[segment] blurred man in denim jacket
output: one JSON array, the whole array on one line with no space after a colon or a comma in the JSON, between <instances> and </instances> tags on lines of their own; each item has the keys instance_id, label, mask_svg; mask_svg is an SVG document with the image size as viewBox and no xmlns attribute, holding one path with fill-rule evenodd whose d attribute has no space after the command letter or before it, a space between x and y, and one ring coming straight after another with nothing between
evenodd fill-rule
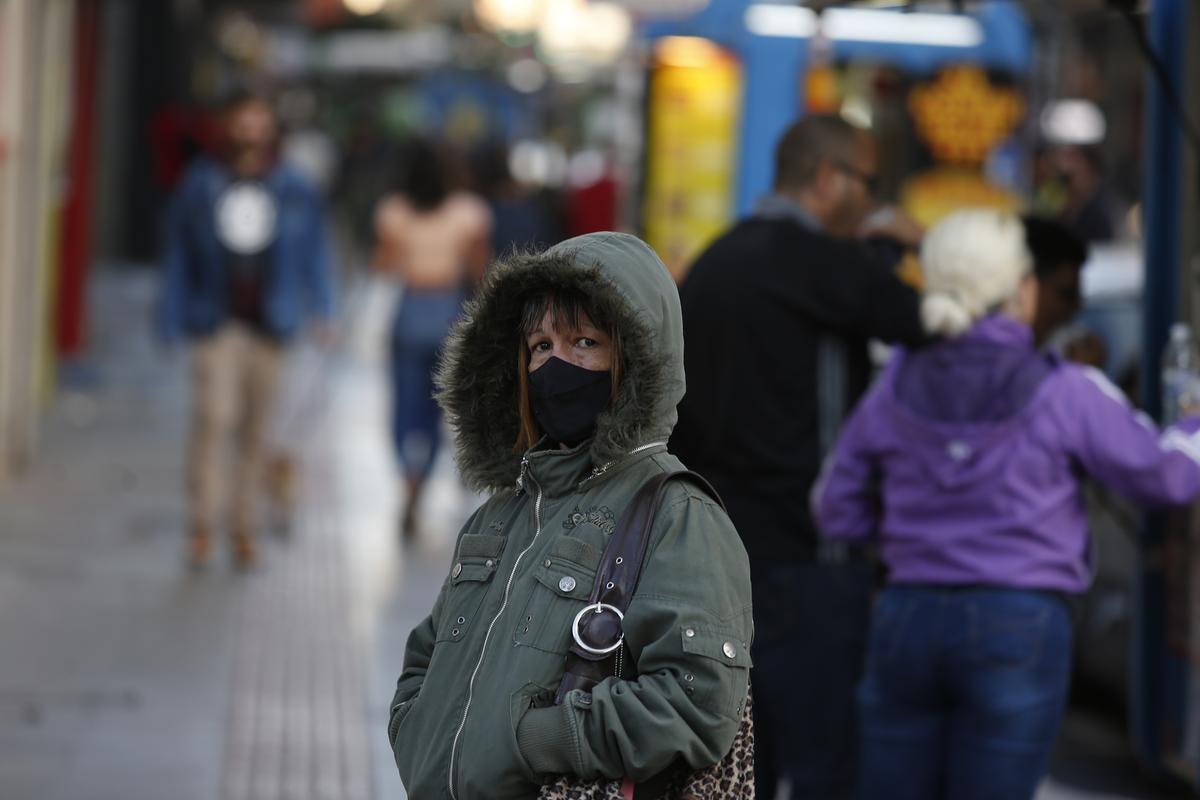
<instances>
[{"instance_id":1,"label":"blurred man in denim jacket","mask_svg":"<svg viewBox=\"0 0 1200 800\"><path fill-rule=\"evenodd\" d=\"M332 306L332 280L322 198L298 172L276 161L277 121L270 103L258 95L240 94L228 102L224 110L224 143L220 159L201 158L189 169L174 197L169 212L157 330L161 343L170 348L186 337L192 345L193 369L192 425L188 456L190 515L190 558L195 566L204 566L210 557L224 467L221 450L227 439L236 436L236 467L228 477L233 489L232 546L236 565L249 568L257 563L255 503L262 470L263 450L285 344L309 323L326 333Z\"/></svg>"}]
</instances>

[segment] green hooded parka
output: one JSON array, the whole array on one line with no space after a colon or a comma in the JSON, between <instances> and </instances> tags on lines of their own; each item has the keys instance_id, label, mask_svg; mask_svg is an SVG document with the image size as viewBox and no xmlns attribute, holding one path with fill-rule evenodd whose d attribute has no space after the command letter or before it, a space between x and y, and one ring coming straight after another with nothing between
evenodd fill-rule
<instances>
[{"instance_id":1,"label":"green hooded parka","mask_svg":"<svg viewBox=\"0 0 1200 800\"><path fill-rule=\"evenodd\" d=\"M493 266L447 343L437 379L439 398L455 435L459 468L468 484L494 493L473 515L459 536L446 580L430 615L412 631L391 708L389 735L401 777L412 799L536 798L540 784L550 775L647 780L680 761L695 769L719 762L733 741L747 692L752 634L750 575L744 548L728 517L712 499L689 483L672 482L654 521L640 582L624 619L626 653L636 666L636 679L607 678L590 693L572 692L561 706L553 705L576 613L585 606L606 541L625 506L650 476L684 468L665 448L684 389L681 312L676 288L662 262L644 242L625 234L599 233L568 240L539 255L518 255ZM512 448L518 432L517 352L521 311L530 294L550 290L582 290L620 329L624 357L617 399L598 419L595 437L572 450L535 447L523 455Z\"/></svg>"}]
</instances>

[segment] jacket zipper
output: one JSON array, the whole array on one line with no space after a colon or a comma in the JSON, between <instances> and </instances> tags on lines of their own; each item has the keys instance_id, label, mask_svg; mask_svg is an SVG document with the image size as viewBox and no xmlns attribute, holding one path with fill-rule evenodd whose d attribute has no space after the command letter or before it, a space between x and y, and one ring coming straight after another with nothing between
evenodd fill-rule
<instances>
[{"instance_id":1,"label":"jacket zipper","mask_svg":"<svg viewBox=\"0 0 1200 800\"><path fill-rule=\"evenodd\" d=\"M644 444L635 448L626 454L620 459L613 460L593 469L590 475L581 481L578 485L577 489L582 490L587 483L599 477L604 474L619 461L652 448L666 445L667 441L660 441ZM520 477L518 480L518 486L520 486Z\"/></svg>"},{"instance_id":2,"label":"jacket zipper","mask_svg":"<svg viewBox=\"0 0 1200 800\"><path fill-rule=\"evenodd\" d=\"M467 699L461 720L452 743L448 778L450 795L453 800L457 800L455 789L455 772L456 756L459 744L467 719L473 697L473 688L486 653L486 649L494 628L507 606L512 584L517 570L525 555L530 551L540 535L542 527L541 523L542 487L530 476L537 488L537 492L534 506L535 520L535 535L528 545L516 558L505 589L503 603L488 626L477 663L473 671L469 682ZM519 481L519 490L523 490L523 483L526 476L527 458L522 461L521 477Z\"/></svg>"}]
</instances>

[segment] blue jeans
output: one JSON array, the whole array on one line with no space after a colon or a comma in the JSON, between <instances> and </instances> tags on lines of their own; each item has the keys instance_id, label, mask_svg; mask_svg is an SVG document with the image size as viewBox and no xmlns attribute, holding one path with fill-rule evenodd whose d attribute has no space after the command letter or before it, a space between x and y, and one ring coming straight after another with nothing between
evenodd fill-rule
<instances>
[{"instance_id":1,"label":"blue jeans","mask_svg":"<svg viewBox=\"0 0 1200 800\"><path fill-rule=\"evenodd\" d=\"M452 325L460 314L464 296L460 289L440 291L408 291L403 296L393 323L391 338L392 372L392 432L397 454L407 478L420 481L428 477L441 445L441 414L434 397L433 374L439 358L441 347Z\"/></svg>"},{"instance_id":2,"label":"blue jeans","mask_svg":"<svg viewBox=\"0 0 1200 800\"><path fill-rule=\"evenodd\" d=\"M873 615L865 675L858 694L862 737L859 795L864 800L1030 800L1047 766L1064 709L1069 683L1072 629L1068 609L1059 598L1037 591L948 587L890 587L879 596Z\"/></svg>"},{"instance_id":3,"label":"blue jeans","mask_svg":"<svg viewBox=\"0 0 1200 800\"><path fill-rule=\"evenodd\" d=\"M857 728L854 694L862 669L873 579L873 566L863 562L838 564L810 563L751 564L755 634L752 654L754 665L751 676L754 695L756 797L775 800L780 780L789 785L788 800L847 800L853 794L856 765Z\"/></svg>"}]
</instances>

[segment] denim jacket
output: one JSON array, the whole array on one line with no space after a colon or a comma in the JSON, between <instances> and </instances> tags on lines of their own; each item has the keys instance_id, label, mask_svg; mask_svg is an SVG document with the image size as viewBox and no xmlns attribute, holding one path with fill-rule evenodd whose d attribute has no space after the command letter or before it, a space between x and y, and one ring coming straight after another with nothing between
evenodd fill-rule
<instances>
[{"instance_id":1,"label":"denim jacket","mask_svg":"<svg viewBox=\"0 0 1200 800\"><path fill-rule=\"evenodd\" d=\"M156 332L160 340L168 345L184 337L199 337L212 333L227 319L229 299L226 276L227 255L217 236L214 209L219 196L232 180L224 166L210 158L201 158L189 169L169 206L165 252L161 263L162 281L155 322ZM278 209L277 233L264 279L263 302L263 332L279 340L291 339L308 320L326 320L331 316L333 300L331 264L322 199L299 173L285 165L275 165L262 182L274 196Z\"/></svg>"}]
</instances>

